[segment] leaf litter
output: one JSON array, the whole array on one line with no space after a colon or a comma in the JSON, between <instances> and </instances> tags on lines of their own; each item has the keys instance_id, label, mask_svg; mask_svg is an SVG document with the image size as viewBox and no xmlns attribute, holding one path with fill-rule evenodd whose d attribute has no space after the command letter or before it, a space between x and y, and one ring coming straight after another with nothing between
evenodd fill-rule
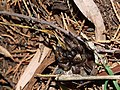
<instances>
[{"instance_id":1,"label":"leaf litter","mask_svg":"<svg viewBox=\"0 0 120 90\"><path fill-rule=\"evenodd\" d=\"M3 90L11 89L20 90L62 90L66 89L84 90L89 89L93 90L96 89L100 90L115 89L119 90L119 86L120 82L119 80L120 68L120 62L119 58L120 50L120 45L119 14L119 8L120 4L119 1L108 0L104 1L94 0L56 0L23 0L1 0L0 3L0 65L0 89ZM114 77L117 80L109 80L108 76ZM102 80L98 79L98 75L102 77ZM86 77L94 77L92 80Z\"/></svg>"}]
</instances>

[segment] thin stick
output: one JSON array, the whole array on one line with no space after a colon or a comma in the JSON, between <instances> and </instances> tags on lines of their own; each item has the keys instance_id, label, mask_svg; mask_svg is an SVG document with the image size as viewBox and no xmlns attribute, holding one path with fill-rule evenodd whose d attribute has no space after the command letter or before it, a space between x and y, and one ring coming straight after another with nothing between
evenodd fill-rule
<instances>
[{"instance_id":1,"label":"thin stick","mask_svg":"<svg viewBox=\"0 0 120 90\"><path fill-rule=\"evenodd\" d=\"M6 11L0 11L0 15L1 14L7 15L14 16L25 19L32 20L34 21L42 24L46 24L52 26L52 27L57 29L68 35L69 33L69 32L59 27L58 27L52 23L50 22L48 22L44 20L42 20L32 17L21 14L8 12Z\"/></svg>"},{"instance_id":2,"label":"thin stick","mask_svg":"<svg viewBox=\"0 0 120 90\"><path fill-rule=\"evenodd\" d=\"M25 0L22 0L24 4L29 15L29 16L33 16L32 15L29 9Z\"/></svg>"},{"instance_id":3,"label":"thin stick","mask_svg":"<svg viewBox=\"0 0 120 90\"><path fill-rule=\"evenodd\" d=\"M69 36L70 34L70 33L75 37L82 42L84 42L81 38L71 32L57 26L50 22L44 20L40 20L40 19L28 16L21 14L8 12L6 11L0 11L0 14L8 15L17 17L25 19L32 20L39 23L44 24L50 25L50 26L59 30L65 34Z\"/></svg>"},{"instance_id":4,"label":"thin stick","mask_svg":"<svg viewBox=\"0 0 120 90\"><path fill-rule=\"evenodd\" d=\"M118 34L120 29L120 25L119 24L117 31L115 33L113 38L111 39L115 39L117 37L117 33Z\"/></svg>"},{"instance_id":5,"label":"thin stick","mask_svg":"<svg viewBox=\"0 0 120 90\"><path fill-rule=\"evenodd\" d=\"M51 82L52 78L49 78L49 79L46 85L45 84L45 89L43 90L48 90L50 82ZM56 71L58 67L57 65L52 74L54 74Z\"/></svg>"},{"instance_id":6,"label":"thin stick","mask_svg":"<svg viewBox=\"0 0 120 90\"><path fill-rule=\"evenodd\" d=\"M115 8L115 6L113 0L110 0L111 3L116 16L120 23L120 18Z\"/></svg>"},{"instance_id":7,"label":"thin stick","mask_svg":"<svg viewBox=\"0 0 120 90\"><path fill-rule=\"evenodd\" d=\"M49 16L51 14L49 12L43 4L41 0L38 1L41 7L46 11Z\"/></svg>"},{"instance_id":8,"label":"thin stick","mask_svg":"<svg viewBox=\"0 0 120 90\"><path fill-rule=\"evenodd\" d=\"M61 13L62 19L64 27L64 30L65 28L68 32L69 31L67 25L65 18L62 12Z\"/></svg>"},{"instance_id":9,"label":"thin stick","mask_svg":"<svg viewBox=\"0 0 120 90\"><path fill-rule=\"evenodd\" d=\"M1 71L0 72L0 78L4 80L9 84L7 85L11 85L9 86L13 88L15 87L14 83L12 83L12 81L8 78L3 75Z\"/></svg>"},{"instance_id":10,"label":"thin stick","mask_svg":"<svg viewBox=\"0 0 120 90\"><path fill-rule=\"evenodd\" d=\"M49 77L53 77L56 79L54 80L61 81L65 81L78 80L107 80L105 79L110 80L120 79L120 75L108 76L88 76L74 75L75 74L71 75L45 75L37 74L37 77L43 77L48 78Z\"/></svg>"}]
</instances>

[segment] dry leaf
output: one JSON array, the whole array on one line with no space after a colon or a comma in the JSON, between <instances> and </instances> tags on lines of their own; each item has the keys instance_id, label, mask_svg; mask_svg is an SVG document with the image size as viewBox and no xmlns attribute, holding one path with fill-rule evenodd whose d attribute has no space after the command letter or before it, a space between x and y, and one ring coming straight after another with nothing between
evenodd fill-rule
<instances>
[{"instance_id":1,"label":"dry leaf","mask_svg":"<svg viewBox=\"0 0 120 90\"><path fill-rule=\"evenodd\" d=\"M38 48L36 53L29 64L25 70L23 74L20 78L20 79L17 84L16 89L16 90L20 90L23 89L26 84L27 84L34 74L36 70L41 64L45 58L47 54L48 54L51 49L50 49L46 47L43 48L42 57L41 54L40 48L39 50Z\"/></svg>"},{"instance_id":2,"label":"dry leaf","mask_svg":"<svg viewBox=\"0 0 120 90\"><path fill-rule=\"evenodd\" d=\"M96 39L97 41L101 40L105 40L106 39L104 34L103 36L104 31L105 33L105 26L104 25L102 16L97 6L94 2L93 0L74 0L75 3L79 9L83 14L84 16L88 18L88 20L89 20L94 23L96 30L95 28L95 33Z\"/></svg>"},{"instance_id":3,"label":"dry leaf","mask_svg":"<svg viewBox=\"0 0 120 90\"><path fill-rule=\"evenodd\" d=\"M8 52L9 51L4 48L5 47L0 46L0 54L5 55L3 56L8 57L12 59L13 61L13 59L12 55Z\"/></svg>"},{"instance_id":4,"label":"dry leaf","mask_svg":"<svg viewBox=\"0 0 120 90\"><path fill-rule=\"evenodd\" d=\"M48 58L45 58L45 59L37 69L33 76L26 87L25 86L24 90L31 90L35 83L36 83L37 79L33 78L36 77L36 74L40 73L38 74L41 74L45 69L45 68L54 62L55 62L55 57L56 56L52 55ZM48 55L49 55L49 54L48 53ZM41 90L42 90L42 89L41 88Z\"/></svg>"}]
</instances>

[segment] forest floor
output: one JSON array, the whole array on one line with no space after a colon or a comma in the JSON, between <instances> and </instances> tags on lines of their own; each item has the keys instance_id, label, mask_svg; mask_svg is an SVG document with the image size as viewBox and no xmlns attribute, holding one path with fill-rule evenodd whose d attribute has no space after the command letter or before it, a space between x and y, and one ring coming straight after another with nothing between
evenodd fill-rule
<instances>
[{"instance_id":1,"label":"forest floor","mask_svg":"<svg viewBox=\"0 0 120 90\"><path fill-rule=\"evenodd\" d=\"M89 2L85 2L88 0L81 0L81 2L78 0L0 0L0 90L120 90L120 75L119 77L120 71L120 0L89 0ZM97 9L96 6L99 8Z\"/></svg>"}]
</instances>

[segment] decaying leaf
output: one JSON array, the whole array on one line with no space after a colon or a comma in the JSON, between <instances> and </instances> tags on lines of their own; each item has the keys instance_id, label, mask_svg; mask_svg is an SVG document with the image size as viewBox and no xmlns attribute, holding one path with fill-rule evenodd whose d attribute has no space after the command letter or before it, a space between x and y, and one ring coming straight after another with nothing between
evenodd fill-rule
<instances>
[{"instance_id":1,"label":"decaying leaf","mask_svg":"<svg viewBox=\"0 0 120 90\"><path fill-rule=\"evenodd\" d=\"M75 3L79 9L83 14L83 15L89 19L90 21L94 23L96 29L95 32L95 36L97 41L101 40L105 40L105 35L103 34L105 31L105 26L104 25L102 16L97 6L94 2L93 0L74 0Z\"/></svg>"},{"instance_id":2,"label":"decaying leaf","mask_svg":"<svg viewBox=\"0 0 120 90\"><path fill-rule=\"evenodd\" d=\"M36 70L41 64L45 58L47 54L48 54L51 49L50 49L46 47L44 47L43 50L43 52L39 51L41 50L39 49L38 48L36 53L29 64L25 70L23 74L20 78L20 79L17 84L16 89L17 90L23 89L26 84L27 84L34 74ZM42 53L42 57L41 55Z\"/></svg>"},{"instance_id":3,"label":"decaying leaf","mask_svg":"<svg viewBox=\"0 0 120 90\"><path fill-rule=\"evenodd\" d=\"M12 59L13 59L12 55L10 54L8 50L1 46L0 47L0 54L5 55L3 56L8 57Z\"/></svg>"},{"instance_id":4,"label":"decaying leaf","mask_svg":"<svg viewBox=\"0 0 120 90\"><path fill-rule=\"evenodd\" d=\"M34 85L36 83L37 79L34 78L37 76L35 75L39 73L40 75L45 69L45 68L54 62L55 62L55 57L56 56L52 55L48 58L45 58L45 59L37 69L33 76L26 87L25 86L24 90L31 90L31 89ZM48 55L49 55L49 54L48 53Z\"/></svg>"}]
</instances>

